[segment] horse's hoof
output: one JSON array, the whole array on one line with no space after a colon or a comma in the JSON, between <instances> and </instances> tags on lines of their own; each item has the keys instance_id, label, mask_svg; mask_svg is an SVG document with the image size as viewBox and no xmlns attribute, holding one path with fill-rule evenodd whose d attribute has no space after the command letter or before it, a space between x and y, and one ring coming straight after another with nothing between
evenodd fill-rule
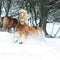
<instances>
[{"instance_id":1,"label":"horse's hoof","mask_svg":"<svg viewBox=\"0 0 60 60\"><path fill-rule=\"evenodd\" d=\"M19 42L19 44L23 44L23 42Z\"/></svg>"},{"instance_id":2,"label":"horse's hoof","mask_svg":"<svg viewBox=\"0 0 60 60\"><path fill-rule=\"evenodd\" d=\"M15 43L19 41L17 40L16 40Z\"/></svg>"}]
</instances>

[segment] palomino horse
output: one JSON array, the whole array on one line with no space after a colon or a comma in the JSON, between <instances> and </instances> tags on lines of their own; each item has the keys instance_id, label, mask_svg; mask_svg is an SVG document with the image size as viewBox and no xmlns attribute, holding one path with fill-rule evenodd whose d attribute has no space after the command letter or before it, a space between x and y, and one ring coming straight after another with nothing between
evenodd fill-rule
<instances>
[{"instance_id":1,"label":"palomino horse","mask_svg":"<svg viewBox=\"0 0 60 60\"><path fill-rule=\"evenodd\" d=\"M19 38L23 36L25 36L25 37L31 34L31 33L34 34L35 34L36 31L40 31L42 30L38 27L37 26L33 26L33 27L28 25L26 22L27 19L31 17L29 16L31 15L27 14L27 11L23 9L22 8L19 12L19 17L18 22L16 28L15 37L17 35ZM23 43L23 41L22 43L20 39L19 42L20 44Z\"/></svg>"},{"instance_id":2,"label":"palomino horse","mask_svg":"<svg viewBox=\"0 0 60 60\"><path fill-rule=\"evenodd\" d=\"M7 28L12 27L16 27L17 23L17 20L15 18L7 17L9 16L3 18L3 23L2 30L5 31L6 31Z\"/></svg>"}]
</instances>

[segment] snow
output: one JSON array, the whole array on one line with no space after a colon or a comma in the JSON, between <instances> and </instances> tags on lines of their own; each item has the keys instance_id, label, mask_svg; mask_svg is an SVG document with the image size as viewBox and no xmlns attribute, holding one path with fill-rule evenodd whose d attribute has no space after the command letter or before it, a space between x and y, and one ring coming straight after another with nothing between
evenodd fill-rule
<instances>
[{"instance_id":1,"label":"snow","mask_svg":"<svg viewBox=\"0 0 60 60\"><path fill-rule=\"evenodd\" d=\"M19 59L24 60L60 60L60 39L52 38L54 39L50 38L45 38L45 40L41 40L43 41L40 40L36 40L38 39L31 37L26 38L28 39L23 38L23 44L19 44L14 42L13 34L6 32L0 32L0 60L21 60ZM38 37L37 36L37 38L38 38Z\"/></svg>"},{"instance_id":2,"label":"snow","mask_svg":"<svg viewBox=\"0 0 60 60\"><path fill-rule=\"evenodd\" d=\"M60 23L55 22L51 23L47 23L47 25L46 30L48 34L54 36L60 27ZM57 37L59 37L60 35L60 29L58 33L56 36ZM55 23L55 25L53 24ZM54 28L53 26L54 25Z\"/></svg>"}]
</instances>

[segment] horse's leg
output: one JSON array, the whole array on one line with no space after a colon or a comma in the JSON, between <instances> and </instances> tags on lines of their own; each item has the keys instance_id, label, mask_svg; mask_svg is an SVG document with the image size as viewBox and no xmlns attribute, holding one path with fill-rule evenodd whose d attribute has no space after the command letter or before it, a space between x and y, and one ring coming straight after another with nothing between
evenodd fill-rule
<instances>
[{"instance_id":1,"label":"horse's leg","mask_svg":"<svg viewBox=\"0 0 60 60\"><path fill-rule=\"evenodd\" d=\"M15 44L17 41L18 43L18 38L19 36L17 32L16 32L14 33L13 34Z\"/></svg>"},{"instance_id":2,"label":"horse's leg","mask_svg":"<svg viewBox=\"0 0 60 60\"><path fill-rule=\"evenodd\" d=\"M3 24L2 29L4 31L6 31L7 25L7 20L6 16L3 20Z\"/></svg>"},{"instance_id":3,"label":"horse's leg","mask_svg":"<svg viewBox=\"0 0 60 60\"><path fill-rule=\"evenodd\" d=\"M5 24L4 26L3 24L2 31L6 31L7 26Z\"/></svg>"},{"instance_id":4,"label":"horse's leg","mask_svg":"<svg viewBox=\"0 0 60 60\"><path fill-rule=\"evenodd\" d=\"M15 32L14 35L15 44L17 42L20 44L24 43L22 42L20 34L17 32Z\"/></svg>"},{"instance_id":5,"label":"horse's leg","mask_svg":"<svg viewBox=\"0 0 60 60\"><path fill-rule=\"evenodd\" d=\"M22 44L23 42L23 37L20 33L19 40L19 44Z\"/></svg>"},{"instance_id":6,"label":"horse's leg","mask_svg":"<svg viewBox=\"0 0 60 60\"><path fill-rule=\"evenodd\" d=\"M0 27L0 31L2 31L2 27Z\"/></svg>"}]
</instances>

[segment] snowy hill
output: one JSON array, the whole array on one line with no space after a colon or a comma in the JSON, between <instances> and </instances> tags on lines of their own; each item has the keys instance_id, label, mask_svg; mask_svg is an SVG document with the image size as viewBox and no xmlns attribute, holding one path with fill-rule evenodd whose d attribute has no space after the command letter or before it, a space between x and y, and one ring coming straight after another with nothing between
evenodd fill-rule
<instances>
[{"instance_id":1,"label":"snowy hill","mask_svg":"<svg viewBox=\"0 0 60 60\"><path fill-rule=\"evenodd\" d=\"M14 40L13 35L7 32L0 32L0 60L60 60L60 39L56 39L52 38L54 39L48 38L44 38L46 39L42 41L40 40L36 40L36 38L30 37L29 37L26 39L23 38L23 44L19 44L14 42ZM38 38L38 37L37 36L37 38Z\"/></svg>"}]
</instances>

